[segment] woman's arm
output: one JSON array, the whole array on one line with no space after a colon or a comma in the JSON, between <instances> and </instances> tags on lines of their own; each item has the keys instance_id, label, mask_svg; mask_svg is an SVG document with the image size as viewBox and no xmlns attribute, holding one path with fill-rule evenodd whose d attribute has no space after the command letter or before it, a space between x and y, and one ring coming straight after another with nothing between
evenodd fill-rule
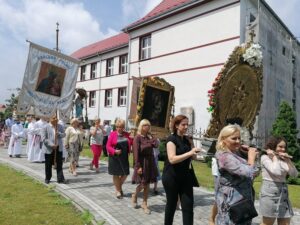
<instances>
[{"instance_id":1,"label":"woman's arm","mask_svg":"<svg viewBox=\"0 0 300 225\"><path fill-rule=\"evenodd\" d=\"M197 154L198 150L197 148L194 148L189 151L185 153L180 155L176 155L176 147L174 143L170 141L167 144L167 151L168 159L171 165L172 164L176 164L181 162L189 158L195 156L193 155Z\"/></svg>"},{"instance_id":2,"label":"woman's arm","mask_svg":"<svg viewBox=\"0 0 300 225\"><path fill-rule=\"evenodd\" d=\"M297 170L290 158L286 158L285 161L287 163L288 167L288 174L293 177L298 177L299 172Z\"/></svg>"},{"instance_id":3,"label":"woman's arm","mask_svg":"<svg viewBox=\"0 0 300 225\"><path fill-rule=\"evenodd\" d=\"M237 158L236 157L233 153L229 152L224 152L219 154L218 153L217 158L218 162L219 170L224 170L232 174L245 177L254 178L255 172L255 168L253 165L249 165L245 163L244 163Z\"/></svg>"},{"instance_id":4,"label":"woman's arm","mask_svg":"<svg viewBox=\"0 0 300 225\"><path fill-rule=\"evenodd\" d=\"M115 153L115 151L113 143L113 138L115 137L115 133L111 133L111 134L108 139L106 146L108 152L110 156L113 156Z\"/></svg>"},{"instance_id":5,"label":"woman's arm","mask_svg":"<svg viewBox=\"0 0 300 225\"><path fill-rule=\"evenodd\" d=\"M139 153L140 145L141 139L140 141L140 136L136 135L138 136L134 136L136 137L134 138L132 147L134 156L135 164L134 164L137 169L141 167L141 165L139 159Z\"/></svg>"},{"instance_id":6,"label":"woman's arm","mask_svg":"<svg viewBox=\"0 0 300 225\"><path fill-rule=\"evenodd\" d=\"M266 155L263 155L261 158L261 165L271 174L277 176L281 176L284 171L282 169L279 162L278 158L274 155L273 155L271 159L270 156Z\"/></svg>"}]
</instances>

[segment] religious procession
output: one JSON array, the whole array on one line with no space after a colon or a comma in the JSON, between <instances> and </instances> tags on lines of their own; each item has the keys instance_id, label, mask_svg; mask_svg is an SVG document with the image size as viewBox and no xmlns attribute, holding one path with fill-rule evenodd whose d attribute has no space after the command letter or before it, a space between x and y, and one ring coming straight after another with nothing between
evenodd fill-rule
<instances>
[{"instance_id":1,"label":"religious procession","mask_svg":"<svg viewBox=\"0 0 300 225\"><path fill-rule=\"evenodd\" d=\"M29 51L23 81L14 111L1 121L0 143L7 152L5 160L0 157L0 164L4 161L12 164L26 163L42 169L45 186L58 185L63 189L76 189L76 185L87 183L95 178L105 180L105 184L93 183L96 187L108 187L113 194L105 197L108 204L98 204L97 195L93 195L87 205L95 208L94 224L99 224L96 214L108 224L171 224L248 225L254 224L269 225L299 224L299 198L300 140L298 132L300 119L299 81L300 47L299 42L265 0L253 1L217 1L163 0L145 16L123 28L121 33L80 48L68 56L59 50L59 23L56 28L56 48L53 50L29 41ZM161 199L159 211L153 199L157 196ZM93 190L79 190L77 197ZM121 216L122 208L132 220ZM211 194L211 201L206 205L204 199ZM122 207L118 212L109 211L115 207ZM209 32L203 28L217 26ZM278 51L273 49L283 42ZM199 215L200 210L205 208L206 212ZM210 185L205 183L208 178Z\"/></svg>"}]
</instances>

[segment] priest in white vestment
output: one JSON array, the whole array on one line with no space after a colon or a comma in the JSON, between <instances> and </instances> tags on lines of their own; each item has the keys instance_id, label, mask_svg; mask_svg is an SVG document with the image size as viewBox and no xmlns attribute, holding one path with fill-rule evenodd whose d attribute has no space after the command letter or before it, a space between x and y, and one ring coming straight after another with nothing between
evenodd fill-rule
<instances>
[{"instance_id":1,"label":"priest in white vestment","mask_svg":"<svg viewBox=\"0 0 300 225\"><path fill-rule=\"evenodd\" d=\"M22 124L20 124L20 122L19 118L17 118L15 119L15 123L11 128L11 136L8 149L8 154L11 158L12 157L14 156L19 158L21 155L22 141L23 135L24 130Z\"/></svg>"},{"instance_id":2,"label":"priest in white vestment","mask_svg":"<svg viewBox=\"0 0 300 225\"><path fill-rule=\"evenodd\" d=\"M41 118L41 119L36 122L35 123L31 132L33 135L32 143L29 149L28 156L28 161L35 162L44 162L45 160L44 152L42 150L42 141L41 137L43 132L43 129L47 126L47 122L46 120Z\"/></svg>"}]
</instances>

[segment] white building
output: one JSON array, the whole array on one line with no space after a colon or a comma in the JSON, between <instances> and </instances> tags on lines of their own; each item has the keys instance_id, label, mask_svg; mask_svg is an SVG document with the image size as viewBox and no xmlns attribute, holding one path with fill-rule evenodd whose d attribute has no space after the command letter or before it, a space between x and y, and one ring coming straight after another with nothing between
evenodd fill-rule
<instances>
[{"instance_id":1,"label":"white building","mask_svg":"<svg viewBox=\"0 0 300 225\"><path fill-rule=\"evenodd\" d=\"M194 112L194 117L193 121L195 128L206 129L210 119L210 115L207 111L208 103L207 92L234 47L246 41L247 27L253 26L257 34L256 38L262 46L264 58L264 79L263 102L257 121L257 134L267 136L274 120L281 100L286 100L291 103L296 110L300 110L300 101L299 97L300 87L299 75L300 51L299 43L295 39L293 35L273 11L264 1L250 0L239 1L233 0L164 0L144 17L123 29L124 33L93 44L78 50L72 56L81 59L81 69L79 73L77 87L84 87L89 93L88 119L98 116L103 120L113 121L116 117L128 118L132 85L132 77L160 76L175 87L175 114L179 114L184 107L192 108ZM95 73L95 79L89 79ZM300 125L300 115L298 117L298 125Z\"/></svg>"}]
</instances>

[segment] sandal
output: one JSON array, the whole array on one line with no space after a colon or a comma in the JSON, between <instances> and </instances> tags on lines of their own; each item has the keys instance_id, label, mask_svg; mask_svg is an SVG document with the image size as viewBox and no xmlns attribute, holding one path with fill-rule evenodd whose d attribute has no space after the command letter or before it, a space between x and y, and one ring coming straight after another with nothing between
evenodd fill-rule
<instances>
[{"instance_id":1,"label":"sandal","mask_svg":"<svg viewBox=\"0 0 300 225\"><path fill-rule=\"evenodd\" d=\"M122 197L121 193L117 191L116 192L116 197L119 199L123 198Z\"/></svg>"},{"instance_id":2,"label":"sandal","mask_svg":"<svg viewBox=\"0 0 300 225\"><path fill-rule=\"evenodd\" d=\"M149 215L151 212L148 207L146 203L144 201L143 204L141 206L142 210L143 208L144 213Z\"/></svg>"}]
</instances>

